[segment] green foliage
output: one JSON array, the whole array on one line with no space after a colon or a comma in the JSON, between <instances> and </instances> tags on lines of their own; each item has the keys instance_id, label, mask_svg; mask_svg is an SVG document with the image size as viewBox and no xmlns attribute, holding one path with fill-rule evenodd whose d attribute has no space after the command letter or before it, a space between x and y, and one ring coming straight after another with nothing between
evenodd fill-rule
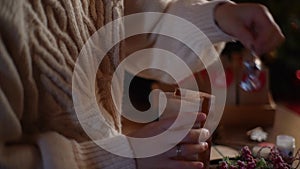
<instances>
[{"instance_id":1,"label":"green foliage","mask_svg":"<svg viewBox=\"0 0 300 169\"><path fill-rule=\"evenodd\" d=\"M257 162L256 164L256 168L259 169L268 169L269 168L267 164L267 163L264 158L260 158Z\"/></svg>"}]
</instances>

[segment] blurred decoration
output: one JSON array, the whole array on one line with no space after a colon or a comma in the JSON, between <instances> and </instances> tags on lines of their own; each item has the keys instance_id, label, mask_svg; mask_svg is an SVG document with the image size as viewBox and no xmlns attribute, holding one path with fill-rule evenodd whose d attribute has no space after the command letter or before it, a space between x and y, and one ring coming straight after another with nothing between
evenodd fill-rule
<instances>
[{"instance_id":1,"label":"blurred decoration","mask_svg":"<svg viewBox=\"0 0 300 169\"><path fill-rule=\"evenodd\" d=\"M300 101L300 81L296 75L295 77L295 72L298 72L300 69L300 0L288 0L290 1L282 0L233 0L236 2L257 2L263 4L268 7L274 18L281 28L283 32L286 37L285 43L279 48L275 51L269 54L266 54L263 58L263 62L269 67L270 71L270 88L274 98L277 101Z\"/></svg>"},{"instance_id":2,"label":"blurred decoration","mask_svg":"<svg viewBox=\"0 0 300 169\"><path fill-rule=\"evenodd\" d=\"M296 73L296 77L300 82L300 70L297 70Z\"/></svg>"},{"instance_id":3,"label":"blurred decoration","mask_svg":"<svg viewBox=\"0 0 300 169\"><path fill-rule=\"evenodd\" d=\"M262 64L260 58L253 52L255 51L248 51L247 57L244 57L243 59L244 71L243 76L240 83L240 87L245 91L248 92L252 92L257 91L261 89L263 85L262 84L261 76L262 72Z\"/></svg>"}]
</instances>

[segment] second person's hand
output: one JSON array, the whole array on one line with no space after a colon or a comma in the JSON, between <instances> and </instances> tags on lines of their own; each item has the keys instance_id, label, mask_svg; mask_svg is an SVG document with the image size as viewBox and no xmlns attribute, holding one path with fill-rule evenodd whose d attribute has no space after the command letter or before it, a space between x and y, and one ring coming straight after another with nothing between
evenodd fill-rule
<instances>
[{"instance_id":1,"label":"second person's hand","mask_svg":"<svg viewBox=\"0 0 300 169\"><path fill-rule=\"evenodd\" d=\"M255 51L259 55L269 52L273 50L281 44L285 40L284 36L279 27L275 22L272 16L269 11L265 6L255 3L239 3L241 4L227 3L228 2L220 4L216 7L215 12L215 20L219 27L226 33L236 38L243 43L243 45L250 49Z\"/></svg>"}]
</instances>

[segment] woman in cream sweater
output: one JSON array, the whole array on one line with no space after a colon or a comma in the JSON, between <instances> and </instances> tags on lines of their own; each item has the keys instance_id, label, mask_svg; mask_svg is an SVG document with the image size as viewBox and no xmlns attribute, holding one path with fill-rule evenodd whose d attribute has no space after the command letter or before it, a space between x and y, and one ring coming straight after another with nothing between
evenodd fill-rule
<instances>
[{"instance_id":1,"label":"woman in cream sweater","mask_svg":"<svg viewBox=\"0 0 300 169\"><path fill-rule=\"evenodd\" d=\"M203 164L198 161L187 161L174 159L176 148L157 156L144 159L136 159L121 157L107 152L90 140L81 127L75 114L72 99L72 73L77 56L85 43L93 33L109 22L123 16L125 11L125 15L139 12L150 11L169 13L182 17L192 22L204 32L213 43L235 39L239 39L247 47L251 47L259 54L270 51L280 44L284 38L278 27L274 22L267 9L257 4L235 4L228 1L174 0L121 0L2 0L0 6L0 21L1 25L0 42L0 168L15 169L32 169L37 168L54 169L101 168L105 169L162 168L202 168ZM98 102L107 110L102 115L115 131L107 128L100 128L100 144L109 144L117 142L113 148L129 153L134 153L122 133L121 118L112 105L112 99L109 88L111 76L120 60L121 54L151 46L153 41L159 41L159 38L149 39L142 38L137 40L126 42L126 52L122 43L112 49L102 63L97 74L96 85L97 91L96 95ZM187 137L182 140L191 149L183 149L182 155L191 156L205 150L207 146L206 142L199 144L195 139L199 135L198 131L192 129ZM141 129L131 135L141 137L149 133L149 129L159 131L168 125L168 121L163 120ZM205 116L199 113L198 121L204 120ZM120 25L115 25L115 29L121 31ZM120 144L119 140L123 140Z\"/></svg>"}]
</instances>

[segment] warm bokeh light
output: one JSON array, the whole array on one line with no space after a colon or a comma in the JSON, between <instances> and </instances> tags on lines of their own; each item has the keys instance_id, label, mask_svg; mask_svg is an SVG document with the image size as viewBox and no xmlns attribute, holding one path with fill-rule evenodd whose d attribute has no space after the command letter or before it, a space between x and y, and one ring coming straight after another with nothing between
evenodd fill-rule
<instances>
[{"instance_id":1,"label":"warm bokeh light","mask_svg":"<svg viewBox=\"0 0 300 169\"><path fill-rule=\"evenodd\" d=\"M300 70L297 70L296 72L296 76L299 81L300 79Z\"/></svg>"}]
</instances>

